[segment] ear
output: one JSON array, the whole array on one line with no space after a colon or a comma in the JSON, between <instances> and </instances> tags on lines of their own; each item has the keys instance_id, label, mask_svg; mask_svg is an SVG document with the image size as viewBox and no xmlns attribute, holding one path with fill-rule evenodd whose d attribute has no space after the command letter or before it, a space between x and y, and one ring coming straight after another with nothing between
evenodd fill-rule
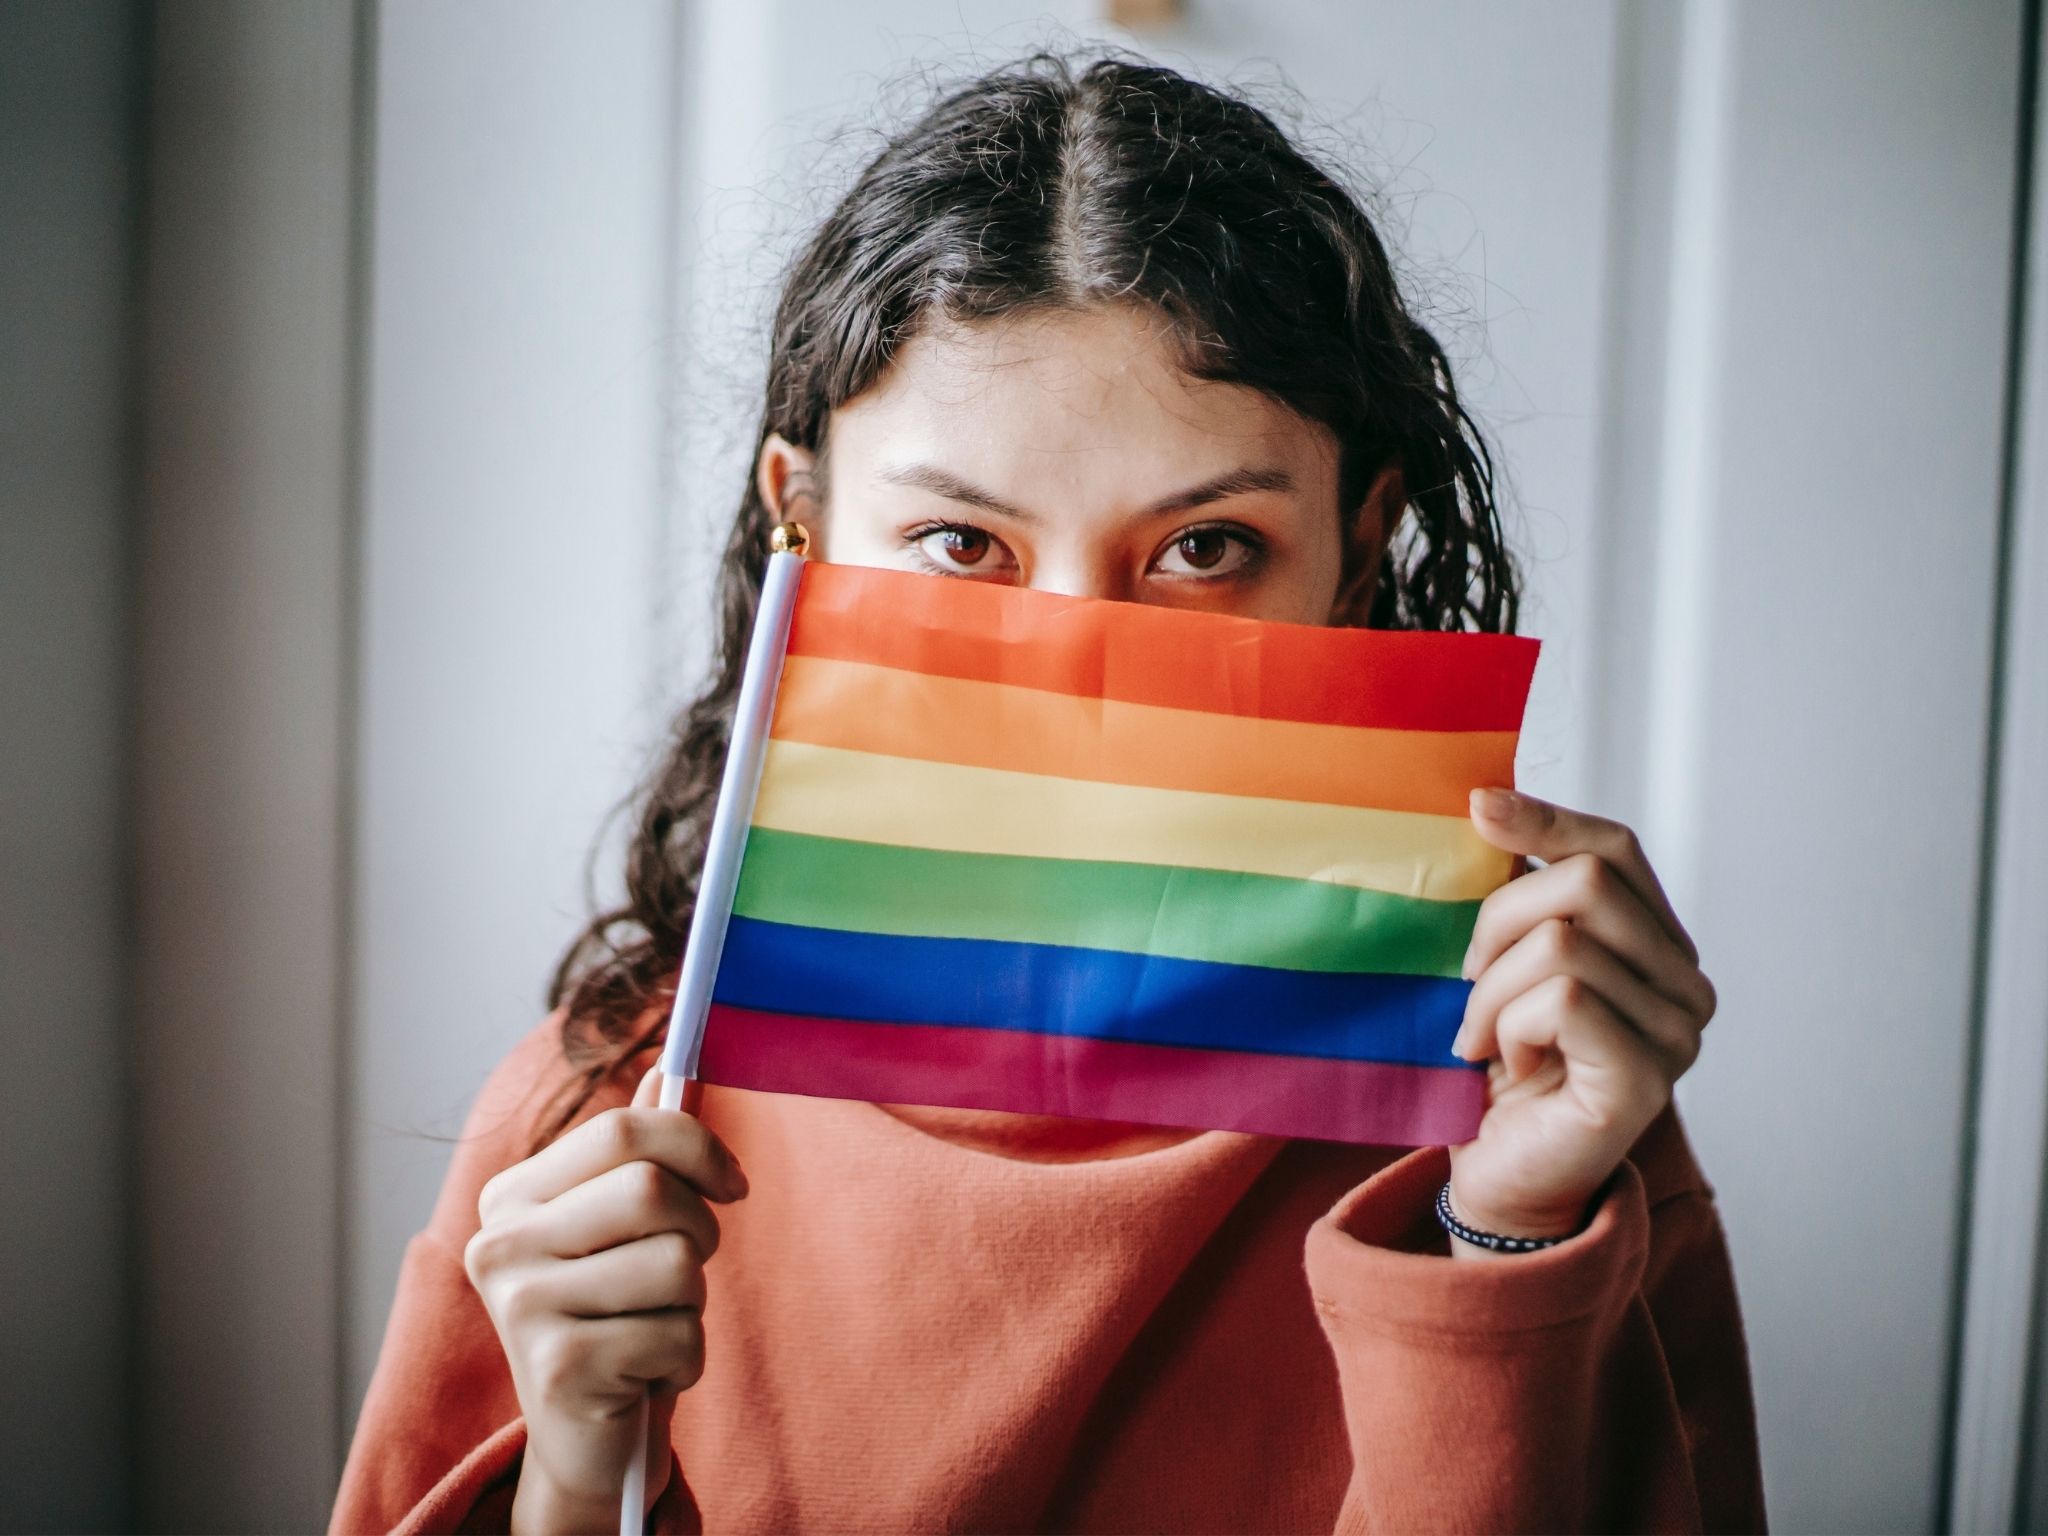
<instances>
[{"instance_id":1,"label":"ear","mask_svg":"<svg viewBox=\"0 0 2048 1536\"><path fill-rule=\"evenodd\" d=\"M756 488L764 505L775 520L795 520L807 516L815 520L822 509L815 479L816 462L814 453L790 443L778 433L770 433L761 446L756 468Z\"/></svg>"},{"instance_id":2,"label":"ear","mask_svg":"<svg viewBox=\"0 0 2048 1536\"><path fill-rule=\"evenodd\" d=\"M1364 626L1368 620L1388 545L1406 510L1407 502L1404 473L1398 464L1389 464L1375 477L1356 513L1346 520L1344 531L1344 576L1333 605L1331 622L1338 626Z\"/></svg>"}]
</instances>

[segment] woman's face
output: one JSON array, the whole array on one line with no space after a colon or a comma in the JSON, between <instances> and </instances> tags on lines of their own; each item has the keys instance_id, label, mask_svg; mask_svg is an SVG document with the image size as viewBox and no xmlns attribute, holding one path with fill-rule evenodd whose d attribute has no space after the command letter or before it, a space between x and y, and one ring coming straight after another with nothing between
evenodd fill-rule
<instances>
[{"instance_id":1,"label":"woman's face","mask_svg":"<svg viewBox=\"0 0 2048 1536\"><path fill-rule=\"evenodd\" d=\"M1389 521L1402 505L1398 474L1383 475L1356 516L1339 517L1337 443L1331 431L1252 387L1194 380L1181 371L1156 316L1127 307L1039 313L975 325L936 327L907 343L875 385L831 414L826 504L816 502L809 455L773 436L762 450L757 476L767 506L810 526L816 555L835 562L895 568L1109 599L1139 601L1305 623L1363 622Z\"/></svg>"}]
</instances>

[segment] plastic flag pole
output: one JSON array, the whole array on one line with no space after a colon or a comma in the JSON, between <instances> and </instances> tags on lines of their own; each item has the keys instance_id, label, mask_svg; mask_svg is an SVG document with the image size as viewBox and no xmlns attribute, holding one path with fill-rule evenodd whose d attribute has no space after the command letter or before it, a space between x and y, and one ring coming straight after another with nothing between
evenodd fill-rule
<instances>
[{"instance_id":1,"label":"plastic flag pole","mask_svg":"<svg viewBox=\"0 0 2048 1536\"><path fill-rule=\"evenodd\" d=\"M729 745L660 1068L660 1107L684 1109L686 1089L694 1088L705 1027L734 897L779 684L808 536L802 524L786 523L776 526L736 705ZM642 1536L646 1513L646 1449L649 1408L644 1394L636 1414L637 1431L622 1483L620 1536Z\"/></svg>"}]
</instances>

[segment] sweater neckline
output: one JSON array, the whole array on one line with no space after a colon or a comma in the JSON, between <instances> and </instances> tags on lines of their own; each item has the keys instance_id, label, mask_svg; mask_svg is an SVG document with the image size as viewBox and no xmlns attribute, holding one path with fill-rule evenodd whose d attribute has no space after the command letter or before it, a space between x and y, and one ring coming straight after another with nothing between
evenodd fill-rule
<instances>
[{"instance_id":1,"label":"sweater neckline","mask_svg":"<svg viewBox=\"0 0 2048 1536\"><path fill-rule=\"evenodd\" d=\"M1118 1161L1171 1152L1218 1133L1202 1130L1087 1120L989 1110L879 1103L871 1106L913 1131L968 1151L1016 1162L1062 1164Z\"/></svg>"}]
</instances>

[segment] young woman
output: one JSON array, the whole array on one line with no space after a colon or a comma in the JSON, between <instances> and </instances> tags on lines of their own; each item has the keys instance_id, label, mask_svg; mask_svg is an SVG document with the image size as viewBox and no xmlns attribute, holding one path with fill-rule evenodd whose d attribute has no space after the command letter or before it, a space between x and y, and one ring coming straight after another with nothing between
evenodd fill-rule
<instances>
[{"instance_id":1,"label":"young woman","mask_svg":"<svg viewBox=\"0 0 2048 1536\"><path fill-rule=\"evenodd\" d=\"M649 1524L657 1530L1760 1530L1764 1514L1744 1337L1720 1220L1672 1108L1671 1085L1695 1060L1715 995L1633 835L1617 824L1501 790L1473 796L1479 835L1536 863L1484 901L1465 970L1475 981L1458 1051L1489 1063L1490 1103L1476 1139L1452 1148L1369 1147L707 1090L695 1116L655 1109L647 1073L666 1022L772 524L801 517L820 558L1282 620L1445 630L1511 630L1517 603L1486 456L1434 340L1405 310L1380 240L1360 207L1258 110L1164 69L1036 58L948 95L877 157L794 262L775 320L758 456L720 575L721 662L645 793L621 907L591 923L560 967L553 1014L497 1069L478 1102L429 1228L414 1241L334 1515L335 1530L610 1530L639 1400L654 1385ZM1504 1250L1451 1234L1434 1209L1445 1182L1456 1220L1542 1245Z\"/></svg>"}]
</instances>

